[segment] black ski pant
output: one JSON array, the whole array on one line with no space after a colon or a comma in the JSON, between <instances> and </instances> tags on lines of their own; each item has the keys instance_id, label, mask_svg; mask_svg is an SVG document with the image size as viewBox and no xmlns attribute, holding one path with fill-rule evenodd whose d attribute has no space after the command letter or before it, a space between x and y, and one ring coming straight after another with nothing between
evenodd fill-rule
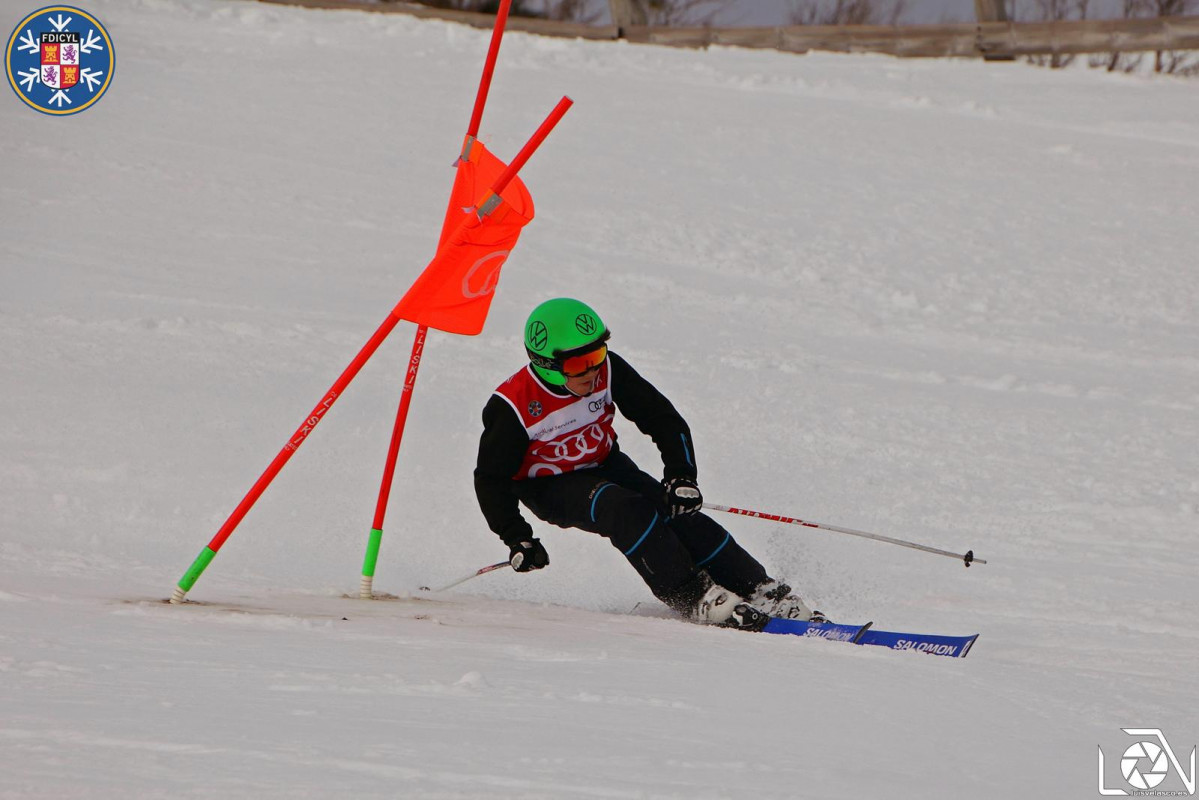
<instances>
[{"instance_id":1,"label":"black ski pant","mask_svg":"<svg viewBox=\"0 0 1199 800\"><path fill-rule=\"evenodd\" d=\"M523 504L539 519L563 528L576 528L603 535L625 556L659 600L686 612L706 587L697 577L702 570L716 583L746 599L769 577L761 564L734 540L728 531L703 512L670 518L661 482L641 470L624 452L616 451L601 466L557 475L515 481L516 493Z\"/></svg>"}]
</instances>

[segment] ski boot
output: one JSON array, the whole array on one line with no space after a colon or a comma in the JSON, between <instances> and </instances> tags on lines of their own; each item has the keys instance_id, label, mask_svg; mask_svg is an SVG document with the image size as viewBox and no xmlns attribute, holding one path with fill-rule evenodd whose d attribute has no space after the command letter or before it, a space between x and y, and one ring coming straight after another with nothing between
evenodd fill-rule
<instances>
[{"instance_id":1,"label":"ski boot","mask_svg":"<svg viewBox=\"0 0 1199 800\"><path fill-rule=\"evenodd\" d=\"M829 621L821 611L811 609L800 597L791 593L791 587L776 580L770 580L758 586L748 603L771 616L787 619L794 619L814 623L823 623Z\"/></svg>"}]
</instances>

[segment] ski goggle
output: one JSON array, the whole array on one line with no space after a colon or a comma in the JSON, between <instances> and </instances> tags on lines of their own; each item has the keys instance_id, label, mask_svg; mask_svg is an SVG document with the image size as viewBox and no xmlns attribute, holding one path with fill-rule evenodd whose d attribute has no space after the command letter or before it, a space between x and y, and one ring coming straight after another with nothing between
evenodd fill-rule
<instances>
[{"instance_id":1,"label":"ski goggle","mask_svg":"<svg viewBox=\"0 0 1199 800\"><path fill-rule=\"evenodd\" d=\"M588 352L563 358L561 362L560 373L569 378L580 377L602 365L607 357L607 346L602 343L599 347Z\"/></svg>"}]
</instances>

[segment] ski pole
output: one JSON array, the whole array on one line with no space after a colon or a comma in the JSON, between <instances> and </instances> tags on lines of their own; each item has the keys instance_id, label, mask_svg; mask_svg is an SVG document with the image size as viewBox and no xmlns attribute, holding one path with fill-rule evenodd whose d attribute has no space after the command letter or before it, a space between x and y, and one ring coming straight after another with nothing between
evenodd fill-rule
<instances>
[{"instance_id":1,"label":"ski pole","mask_svg":"<svg viewBox=\"0 0 1199 800\"><path fill-rule=\"evenodd\" d=\"M987 564L986 560L975 558L972 549L962 554L882 535L831 525L808 521L780 515L713 504L704 502L703 508L802 526L851 535L894 544L939 555L951 557L962 560L967 569L972 563Z\"/></svg>"},{"instance_id":2,"label":"ski pole","mask_svg":"<svg viewBox=\"0 0 1199 800\"><path fill-rule=\"evenodd\" d=\"M426 586L419 587L419 591L424 591L436 593L444 591L457 586L467 581L482 575L502 568L511 566L510 561L503 561L480 568L476 571L465 576L448 584L435 589L431 589Z\"/></svg>"}]
</instances>

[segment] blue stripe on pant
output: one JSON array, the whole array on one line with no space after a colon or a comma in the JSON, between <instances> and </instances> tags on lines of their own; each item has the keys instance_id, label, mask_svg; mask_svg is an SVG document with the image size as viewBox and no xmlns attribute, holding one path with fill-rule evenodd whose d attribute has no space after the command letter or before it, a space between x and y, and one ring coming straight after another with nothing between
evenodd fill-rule
<instances>
[{"instance_id":1,"label":"blue stripe on pant","mask_svg":"<svg viewBox=\"0 0 1199 800\"><path fill-rule=\"evenodd\" d=\"M641 536L633 546L624 552L625 557L631 556L641 545L650 534L657 524L660 515L655 511L654 516L649 525Z\"/></svg>"},{"instance_id":2,"label":"blue stripe on pant","mask_svg":"<svg viewBox=\"0 0 1199 800\"><path fill-rule=\"evenodd\" d=\"M726 532L724 540L721 543L712 553L701 561L697 562L696 567L703 567L714 559L725 547L731 541L731 534Z\"/></svg>"}]
</instances>

